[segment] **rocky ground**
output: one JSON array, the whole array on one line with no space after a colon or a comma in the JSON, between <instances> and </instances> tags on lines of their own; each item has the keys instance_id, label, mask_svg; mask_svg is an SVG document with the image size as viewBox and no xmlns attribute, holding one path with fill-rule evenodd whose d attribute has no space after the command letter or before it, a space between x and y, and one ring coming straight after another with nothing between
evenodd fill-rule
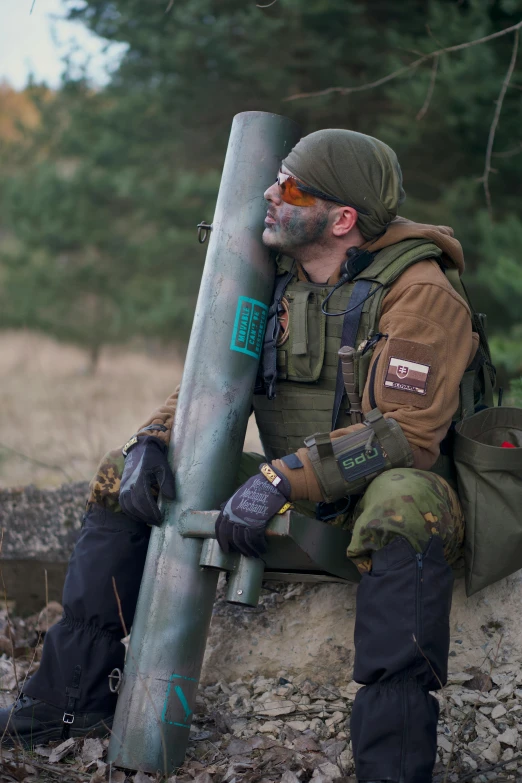
<instances>
[{"instance_id":1,"label":"rocky ground","mask_svg":"<svg viewBox=\"0 0 522 783\"><path fill-rule=\"evenodd\" d=\"M295 675L282 670L275 676L249 676L229 682L223 680L203 686L199 693L186 761L183 767L168 779L171 783L298 783L355 783L353 759L350 743L349 722L353 701L359 686L352 681L339 685L338 671L331 682L319 684L305 674ZM522 668L496 660L494 654L486 657L482 666L463 672L452 672L447 686L437 696L441 705L438 756L434 781L453 783L522 780ZM30 752L3 749L0 759L0 781L40 781L138 783L160 779L140 773L124 773L105 764L107 740L87 739L83 741L68 740L50 747L36 747ZM3 704L8 704L19 685L38 668L43 638L48 627L60 618L61 606L53 602L40 613L25 619L9 617L7 610L0 611L0 690ZM296 588L278 584L278 595L283 598Z\"/></svg>"}]
</instances>

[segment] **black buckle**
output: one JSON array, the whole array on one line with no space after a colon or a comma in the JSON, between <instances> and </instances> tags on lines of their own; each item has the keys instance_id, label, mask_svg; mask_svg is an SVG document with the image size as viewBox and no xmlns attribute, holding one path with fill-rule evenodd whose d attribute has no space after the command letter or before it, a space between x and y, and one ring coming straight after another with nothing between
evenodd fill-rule
<instances>
[{"instance_id":1,"label":"black buckle","mask_svg":"<svg viewBox=\"0 0 522 783\"><path fill-rule=\"evenodd\" d=\"M330 503L324 502L320 502L316 504L316 519L323 522L329 521L348 511L352 502L352 497L349 496Z\"/></svg>"}]
</instances>

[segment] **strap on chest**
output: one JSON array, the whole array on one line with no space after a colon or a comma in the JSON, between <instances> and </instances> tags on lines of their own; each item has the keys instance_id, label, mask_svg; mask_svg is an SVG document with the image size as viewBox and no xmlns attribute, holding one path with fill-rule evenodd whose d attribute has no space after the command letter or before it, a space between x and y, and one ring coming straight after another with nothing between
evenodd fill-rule
<instances>
[{"instance_id":1,"label":"strap on chest","mask_svg":"<svg viewBox=\"0 0 522 783\"><path fill-rule=\"evenodd\" d=\"M272 303L268 312L266 329L262 357L260 385L270 401L275 398L275 389L277 377L277 342L281 329L281 325L279 319L282 299L286 288L294 277L293 270L277 277L275 285Z\"/></svg>"},{"instance_id":2,"label":"strap on chest","mask_svg":"<svg viewBox=\"0 0 522 783\"><path fill-rule=\"evenodd\" d=\"M362 279L356 282L349 301L348 310L344 317L341 341L341 347L348 346L354 349L364 305L374 281ZM344 384L341 360L339 359L336 383L334 402L332 413L332 431L336 429L337 420L339 416L344 390Z\"/></svg>"}]
</instances>

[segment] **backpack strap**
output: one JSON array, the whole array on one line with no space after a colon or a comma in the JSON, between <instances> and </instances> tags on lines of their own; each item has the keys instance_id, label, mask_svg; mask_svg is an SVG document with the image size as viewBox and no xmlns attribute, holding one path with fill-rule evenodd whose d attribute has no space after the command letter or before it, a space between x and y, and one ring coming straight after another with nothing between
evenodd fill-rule
<instances>
[{"instance_id":1,"label":"backpack strap","mask_svg":"<svg viewBox=\"0 0 522 783\"><path fill-rule=\"evenodd\" d=\"M254 393L265 393L270 401L276 397L275 389L277 376L277 341L279 337L281 326L279 319L282 298L287 287L295 275L293 269L276 277L272 303L268 311L266 328L261 361Z\"/></svg>"},{"instance_id":2,"label":"backpack strap","mask_svg":"<svg viewBox=\"0 0 522 783\"><path fill-rule=\"evenodd\" d=\"M494 407L493 393L496 379L496 369L492 362L491 355L486 333L486 316L481 313L476 313L474 309L467 291L456 268L447 268L443 267L443 271L454 289L464 300L470 309L473 327L479 336L479 346L476 354L471 363L465 372L460 385L460 405L453 421L460 421L475 413L475 394L479 396L481 403L487 407Z\"/></svg>"}]
</instances>

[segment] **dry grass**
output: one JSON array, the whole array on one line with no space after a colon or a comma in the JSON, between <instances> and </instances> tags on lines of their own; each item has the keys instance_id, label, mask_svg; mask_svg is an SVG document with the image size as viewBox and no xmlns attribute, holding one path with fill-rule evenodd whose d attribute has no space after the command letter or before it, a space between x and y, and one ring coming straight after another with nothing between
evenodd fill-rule
<instances>
[{"instance_id":1,"label":"dry grass","mask_svg":"<svg viewBox=\"0 0 522 783\"><path fill-rule=\"evenodd\" d=\"M89 480L101 456L108 450L124 443L155 408L167 398L182 377L182 361L174 350L151 356L128 349L107 348L103 351L96 374L92 376L87 374L88 356L83 350L34 333L23 331L0 333L0 487L33 484L40 487L57 486L67 480ZM260 450L256 427L251 419L245 447L249 450ZM54 467L46 467L22 458L17 453Z\"/></svg>"}]
</instances>

